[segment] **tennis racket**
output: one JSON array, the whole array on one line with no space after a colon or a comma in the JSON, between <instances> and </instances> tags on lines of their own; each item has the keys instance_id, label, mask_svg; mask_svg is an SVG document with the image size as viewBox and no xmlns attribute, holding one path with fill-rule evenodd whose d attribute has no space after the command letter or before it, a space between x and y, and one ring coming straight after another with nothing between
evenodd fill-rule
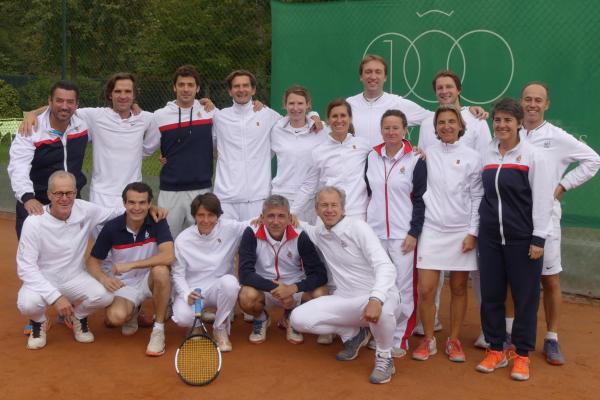
<instances>
[{"instance_id":1,"label":"tennis racket","mask_svg":"<svg viewBox=\"0 0 600 400\"><path fill-rule=\"evenodd\" d=\"M189 385L200 386L208 384L215 380L218 376L220 372L222 364L222 359L220 350L216 342L208 333L202 321L202 308L201 299L195 299L195 317L194 322L191 328L183 342L176 351L175 360L175 364L176 372L185 383ZM200 293L201 289L195 289L196 292Z\"/></svg>"}]
</instances>

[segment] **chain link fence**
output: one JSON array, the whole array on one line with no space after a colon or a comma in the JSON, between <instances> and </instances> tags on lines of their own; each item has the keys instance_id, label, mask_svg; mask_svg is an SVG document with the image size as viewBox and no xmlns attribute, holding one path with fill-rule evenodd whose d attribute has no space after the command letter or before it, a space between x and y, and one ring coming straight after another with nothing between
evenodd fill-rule
<instances>
[{"instance_id":1,"label":"chain link fence","mask_svg":"<svg viewBox=\"0 0 600 400\"><path fill-rule=\"evenodd\" d=\"M270 89L271 33L271 13L269 0L187 0L125 0L117 2L106 0L27 0L19 2L0 0L0 76L0 182L4 188L0 197L0 210L14 211L14 200L6 172L11 136L22 113L46 104L51 83L63 78L75 81L80 87L80 107L106 106L102 93L104 84L111 74L122 71L133 72L138 78L138 104L145 110L154 111L174 99L171 77L178 66L193 63L201 74L201 97L210 97L218 108L229 106L231 102L224 79L233 69L245 68L255 73L258 81L257 98L268 104ZM158 190L159 163L156 155L144 160L143 177ZM89 149L85 164L86 176L90 177L91 157Z\"/></svg>"}]
</instances>

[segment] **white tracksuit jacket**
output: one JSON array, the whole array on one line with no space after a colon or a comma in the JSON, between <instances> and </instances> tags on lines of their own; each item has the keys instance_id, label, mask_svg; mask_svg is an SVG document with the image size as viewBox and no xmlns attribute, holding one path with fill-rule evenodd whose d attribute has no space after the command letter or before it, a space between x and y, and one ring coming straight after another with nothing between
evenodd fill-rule
<instances>
[{"instance_id":1,"label":"white tracksuit jacket","mask_svg":"<svg viewBox=\"0 0 600 400\"><path fill-rule=\"evenodd\" d=\"M447 144L439 141L428 147L426 160L427 168L427 190L424 195L425 207L425 219L424 226L440 232L458 232L465 231L474 236L478 236L479 218L479 207L483 193L481 177L482 167L482 158L476 151L468 147L460 140L452 144Z\"/></svg>"},{"instance_id":2,"label":"white tracksuit jacket","mask_svg":"<svg viewBox=\"0 0 600 400\"><path fill-rule=\"evenodd\" d=\"M48 304L54 303L61 295L56 287L58 283L68 281L86 270L84 259L90 233L97 225L105 223L123 213L124 209L120 208L111 209L102 207L83 200L76 199L69 217L66 221L59 220L50 214L49 206L45 206L43 215L31 215L27 217L24 223L16 258L18 275L24 284L41 295Z\"/></svg>"},{"instance_id":3,"label":"white tracksuit jacket","mask_svg":"<svg viewBox=\"0 0 600 400\"><path fill-rule=\"evenodd\" d=\"M187 296L196 288L206 288L219 278L227 274L234 274L234 258L238 251L243 232L248 226L247 222L240 222L228 219L220 219L209 235L200 234L196 225L190 226L178 235L175 241L175 254L176 260L171 267L172 279L177 295L187 300Z\"/></svg>"},{"instance_id":4,"label":"white tracksuit jacket","mask_svg":"<svg viewBox=\"0 0 600 400\"><path fill-rule=\"evenodd\" d=\"M367 101L362 92L346 99L352 108L352 122L357 136L367 139L371 148L382 142L381 129L381 118L384 112L390 109L396 109L401 111L406 115L409 126L420 125L425 119L434 113L409 100L397 95L384 92L382 96L376 100L371 102Z\"/></svg>"}]
</instances>

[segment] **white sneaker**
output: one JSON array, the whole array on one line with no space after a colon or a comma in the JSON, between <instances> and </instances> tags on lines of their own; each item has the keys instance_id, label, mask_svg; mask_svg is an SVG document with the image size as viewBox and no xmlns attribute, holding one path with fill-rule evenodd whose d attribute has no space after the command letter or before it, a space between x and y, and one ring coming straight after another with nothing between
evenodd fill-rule
<instances>
[{"instance_id":1,"label":"white sneaker","mask_svg":"<svg viewBox=\"0 0 600 400\"><path fill-rule=\"evenodd\" d=\"M162 356L165 352L165 334L164 330L153 329L150 338L146 351L146 355L151 356Z\"/></svg>"},{"instance_id":2,"label":"white sneaker","mask_svg":"<svg viewBox=\"0 0 600 400\"><path fill-rule=\"evenodd\" d=\"M323 345L328 345L332 344L334 339L333 334L321 334L323 335L318 335L317 339L317 343Z\"/></svg>"},{"instance_id":3,"label":"white sneaker","mask_svg":"<svg viewBox=\"0 0 600 400\"><path fill-rule=\"evenodd\" d=\"M138 330L138 318L139 310L134 310L131 319L127 321L122 325L121 329L122 335L127 336L131 336L135 334Z\"/></svg>"},{"instance_id":4,"label":"white sneaker","mask_svg":"<svg viewBox=\"0 0 600 400\"><path fill-rule=\"evenodd\" d=\"M203 311L202 314L202 318L203 322L209 323L213 323L215 319L216 315L214 311Z\"/></svg>"},{"instance_id":5,"label":"white sneaker","mask_svg":"<svg viewBox=\"0 0 600 400\"><path fill-rule=\"evenodd\" d=\"M213 335L218 345L221 352L228 352L232 351L232 345L230 340L228 336L226 328L222 327L223 328L213 328Z\"/></svg>"},{"instance_id":6,"label":"white sneaker","mask_svg":"<svg viewBox=\"0 0 600 400\"><path fill-rule=\"evenodd\" d=\"M487 342L486 341L483 332L481 332L477 339L474 343L474 346L480 348L484 349L488 349L490 346L491 345Z\"/></svg>"},{"instance_id":7,"label":"white sneaker","mask_svg":"<svg viewBox=\"0 0 600 400\"><path fill-rule=\"evenodd\" d=\"M27 344L26 348L33 350L40 349L46 346L47 340L46 332L47 328L47 321L40 323L36 323L30 320L31 327L31 331L28 338Z\"/></svg>"},{"instance_id":8,"label":"white sneaker","mask_svg":"<svg viewBox=\"0 0 600 400\"><path fill-rule=\"evenodd\" d=\"M267 314L267 319L263 321L255 319L253 321L253 328L252 332L249 337L249 341L252 343L257 344L263 343L266 339L267 333L267 329L270 324L270 319Z\"/></svg>"},{"instance_id":9,"label":"white sneaker","mask_svg":"<svg viewBox=\"0 0 600 400\"><path fill-rule=\"evenodd\" d=\"M403 349L399 347L393 347L391 353L393 358L400 358L404 357L407 353L407 350Z\"/></svg>"},{"instance_id":10,"label":"white sneaker","mask_svg":"<svg viewBox=\"0 0 600 400\"><path fill-rule=\"evenodd\" d=\"M81 343L90 343L94 342L94 336L90 330L88 324L87 317L78 320L75 316L71 316L71 322L73 327L73 331L75 340Z\"/></svg>"},{"instance_id":11,"label":"white sneaker","mask_svg":"<svg viewBox=\"0 0 600 400\"><path fill-rule=\"evenodd\" d=\"M424 336L424 332L422 324L420 320L415 327L413 331L412 335L420 336ZM442 330L444 328L439 320L436 320L434 326L434 332L438 332Z\"/></svg>"},{"instance_id":12,"label":"white sneaker","mask_svg":"<svg viewBox=\"0 0 600 400\"><path fill-rule=\"evenodd\" d=\"M291 324L288 321L286 329L286 340L289 342L293 344L301 344L304 342L304 338L302 334L303 333L298 332L292 328Z\"/></svg>"}]
</instances>

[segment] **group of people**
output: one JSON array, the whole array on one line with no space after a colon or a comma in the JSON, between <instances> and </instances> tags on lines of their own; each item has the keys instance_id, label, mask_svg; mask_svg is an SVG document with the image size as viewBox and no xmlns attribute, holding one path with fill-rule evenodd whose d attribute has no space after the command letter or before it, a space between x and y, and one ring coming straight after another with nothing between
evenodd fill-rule
<instances>
[{"instance_id":1,"label":"group of people","mask_svg":"<svg viewBox=\"0 0 600 400\"><path fill-rule=\"evenodd\" d=\"M195 100L201 84L197 70L188 64L177 69L172 82L176 99L152 114L135 106L136 77L120 72L107 81L105 95L108 107L77 109L77 86L61 80L51 88L48 105L29 114L12 143L8 170L17 201L17 271L23 283L18 295L17 308L32 321L27 347L34 350L46 346L46 307L53 304L80 342L94 341L86 317L96 309L105 308L105 325L120 326L124 336L136 333L141 303L152 297L155 316L146 354L156 357L165 353L165 323L169 317L179 326L192 326L194 300L201 296L206 307L214 308L213 334L222 351L231 351L230 331L234 308L238 305L253 325L249 340L257 344L266 341L272 307L282 307L284 316L276 323L285 329L288 342L303 343L303 333L316 333L318 343L329 344L339 335L344 347L335 357L342 362L355 359L363 345L375 349L375 366L368 380L373 383L388 383L395 371L394 359L408 354L408 339L415 330L424 334L411 358L425 360L437 353L435 331L441 329L438 316L440 291L447 270L451 295L449 335L444 348L451 362L466 361L459 333L466 313L469 275L481 310L482 335L475 344L489 349L476 370L489 373L513 360L512 379L529 380L529 352L535 349L537 312L542 282L548 329L544 342L545 358L552 364L564 364L557 333L560 298L560 196L593 177L600 166L600 157L591 148L543 119L550 102L548 88L538 81L524 85L520 100L501 98L491 109L493 140L481 107L460 107L461 80L453 71L440 71L431 82L440 105L434 113L383 89L388 73L384 58L367 54L358 68L364 92L328 103L324 128L305 87L292 86L284 94L285 116L253 100L257 84L252 72L237 69L226 78L233 105L218 111L209 99ZM160 149L162 163L158 207L152 205L153 190L141 180L141 159ZM90 203L78 198L86 181L81 169L87 141L94 144ZM413 147L406 135L410 125L420 125L419 145ZM95 239L90 256L84 254L89 234ZM274 178L271 173L271 154L278 160ZM575 161L580 164L565 175L566 168ZM213 186L213 151L217 157Z\"/></svg>"}]
</instances>

